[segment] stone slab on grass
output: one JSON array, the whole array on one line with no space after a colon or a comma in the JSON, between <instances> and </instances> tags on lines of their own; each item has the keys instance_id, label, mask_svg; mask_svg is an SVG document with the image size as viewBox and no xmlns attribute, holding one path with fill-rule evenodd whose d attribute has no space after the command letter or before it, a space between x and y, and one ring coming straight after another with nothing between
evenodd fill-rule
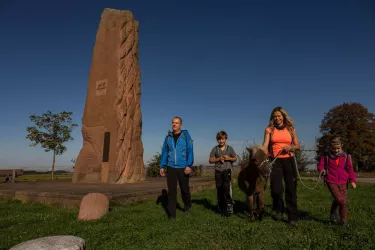
<instances>
[{"instance_id":1,"label":"stone slab on grass","mask_svg":"<svg viewBox=\"0 0 375 250\"><path fill-rule=\"evenodd\" d=\"M75 236L63 235L61 236L51 236L39 238L27 241L19 244L11 248L10 250L84 250L85 248L85 240Z\"/></svg>"}]
</instances>

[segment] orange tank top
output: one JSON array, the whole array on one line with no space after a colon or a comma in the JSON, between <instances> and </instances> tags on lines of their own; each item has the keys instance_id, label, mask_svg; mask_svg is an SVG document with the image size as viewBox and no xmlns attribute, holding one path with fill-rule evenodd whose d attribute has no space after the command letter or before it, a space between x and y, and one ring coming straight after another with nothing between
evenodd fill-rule
<instances>
[{"instance_id":1,"label":"orange tank top","mask_svg":"<svg viewBox=\"0 0 375 250\"><path fill-rule=\"evenodd\" d=\"M292 138L287 128L285 128L281 130L274 128L272 137L270 142L272 146L272 152L270 152L271 157L272 156L276 156L284 146L291 146L292 140ZM283 152L277 157L280 158L288 158L293 156L292 152L287 153ZM270 133L270 137L272 132L270 127L267 127L267 132Z\"/></svg>"}]
</instances>

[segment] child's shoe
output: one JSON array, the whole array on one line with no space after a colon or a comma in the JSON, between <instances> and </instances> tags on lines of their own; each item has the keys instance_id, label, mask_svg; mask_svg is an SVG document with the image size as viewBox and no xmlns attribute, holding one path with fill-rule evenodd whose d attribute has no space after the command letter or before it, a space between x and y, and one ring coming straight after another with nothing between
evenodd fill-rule
<instances>
[{"instance_id":1,"label":"child's shoe","mask_svg":"<svg viewBox=\"0 0 375 250\"><path fill-rule=\"evenodd\" d=\"M340 220L338 224L338 225L343 226L347 226L348 224L346 220Z\"/></svg>"},{"instance_id":2,"label":"child's shoe","mask_svg":"<svg viewBox=\"0 0 375 250\"><path fill-rule=\"evenodd\" d=\"M337 224L339 221L339 214L333 213L334 214L330 214L330 222L333 224Z\"/></svg>"}]
</instances>

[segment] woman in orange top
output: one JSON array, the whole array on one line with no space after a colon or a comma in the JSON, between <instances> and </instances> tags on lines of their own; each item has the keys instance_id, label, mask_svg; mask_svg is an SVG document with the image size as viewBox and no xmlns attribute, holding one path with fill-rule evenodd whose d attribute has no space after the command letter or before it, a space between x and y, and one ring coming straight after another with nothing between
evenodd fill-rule
<instances>
[{"instance_id":1,"label":"woman in orange top","mask_svg":"<svg viewBox=\"0 0 375 250\"><path fill-rule=\"evenodd\" d=\"M295 226L299 218L299 212L297 208L297 196L296 189L297 183L295 171L295 166L293 156L293 152L300 149L300 145L296 133L292 119L288 115L286 111L281 107L276 107L271 113L269 126L265 130L263 146L268 149L271 160L278 156L273 166L270 178L271 188L271 194L273 202L273 209L276 213L276 220L281 220L284 209L284 202L282 197L284 190L282 179L284 179L285 185L285 198L289 223L290 225Z\"/></svg>"}]
</instances>

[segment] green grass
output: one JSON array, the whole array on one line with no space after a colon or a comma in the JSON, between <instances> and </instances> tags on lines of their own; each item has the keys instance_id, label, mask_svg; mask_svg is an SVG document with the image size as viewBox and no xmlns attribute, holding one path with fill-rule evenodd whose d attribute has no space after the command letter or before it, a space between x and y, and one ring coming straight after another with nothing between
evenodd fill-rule
<instances>
[{"instance_id":1,"label":"green grass","mask_svg":"<svg viewBox=\"0 0 375 250\"><path fill-rule=\"evenodd\" d=\"M356 174L357 178L375 178L375 173L373 170L373 172L357 173Z\"/></svg>"},{"instance_id":2,"label":"green grass","mask_svg":"<svg viewBox=\"0 0 375 250\"><path fill-rule=\"evenodd\" d=\"M18 177L17 177L16 181L19 182L33 182L38 181L36 182L43 181L47 181L51 180L51 174L25 174L25 175ZM71 173L58 173L54 175L54 180L63 180L72 179L73 174ZM373 173L356 173L358 179L359 178L375 178L375 172ZM316 172L312 172L308 174L306 173L301 173L302 178L303 177L317 177L318 175ZM204 172L203 174L202 172L202 177L214 177L214 173L212 172ZM233 176L237 176L239 169L235 169Z\"/></svg>"},{"instance_id":3,"label":"green grass","mask_svg":"<svg viewBox=\"0 0 375 250\"><path fill-rule=\"evenodd\" d=\"M178 221L168 221L162 207L153 201L147 201L125 206L118 205L112 206L112 211L97 221L89 222L76 221L78 210L69 210L37 204L24 204L14 201L0 200L0 249L7 249L21 242L28 240L46 236L66 234L78 236L86 240L87 249L374 249L375 243L374 231L375 225L375 184L359 184L356 190L350 189L348 196L348 219L350 224L346 227L335 226L328 224L328 219L331 197L321 182L316 191L305 190L299 183L298 192L299 207L303 214L303 218L299 221L297 228L290 228L285 222L274 222L269 215L261 222L250 223L241 201L244 197L236 187L233 192L239 212L229 218L221 217L212 210L215 203L215 190L207 190L193 195L193 210L190 216L184 217L182 212L178 210ZM270 197L268 188L266 206L270 205ZM310 181L305 181L311 187L314 183Z\"/></svg>"},{"instance_id":4,"label":"green grass","mask_svg":"<svg viewBox=\"0 0 375 250\"><path fill-rule=\"evenodd\" d=\"M357 172L355 173L357 178L375 178L375 172ZM303 177L312 177L317 178L319 175L317 171L312 171L308 172L300 172L300 176Z\"/></svg>"},{"instance_id":5,"label":"green grass","mask_svg":"<svg viewBox=\"0 0 375 250\"><path fill-rule=\"evenodd\" d=\"M19 182L25 182L38 181L42 181L51 180L51 174L26 174L16 178L16 181ZM71 173L63 173L65 174L59 173L61 174L55 174L54 176L54 180L61 180L72 179L72 175L73 176Z\"/></svg>"}]
</instances>

